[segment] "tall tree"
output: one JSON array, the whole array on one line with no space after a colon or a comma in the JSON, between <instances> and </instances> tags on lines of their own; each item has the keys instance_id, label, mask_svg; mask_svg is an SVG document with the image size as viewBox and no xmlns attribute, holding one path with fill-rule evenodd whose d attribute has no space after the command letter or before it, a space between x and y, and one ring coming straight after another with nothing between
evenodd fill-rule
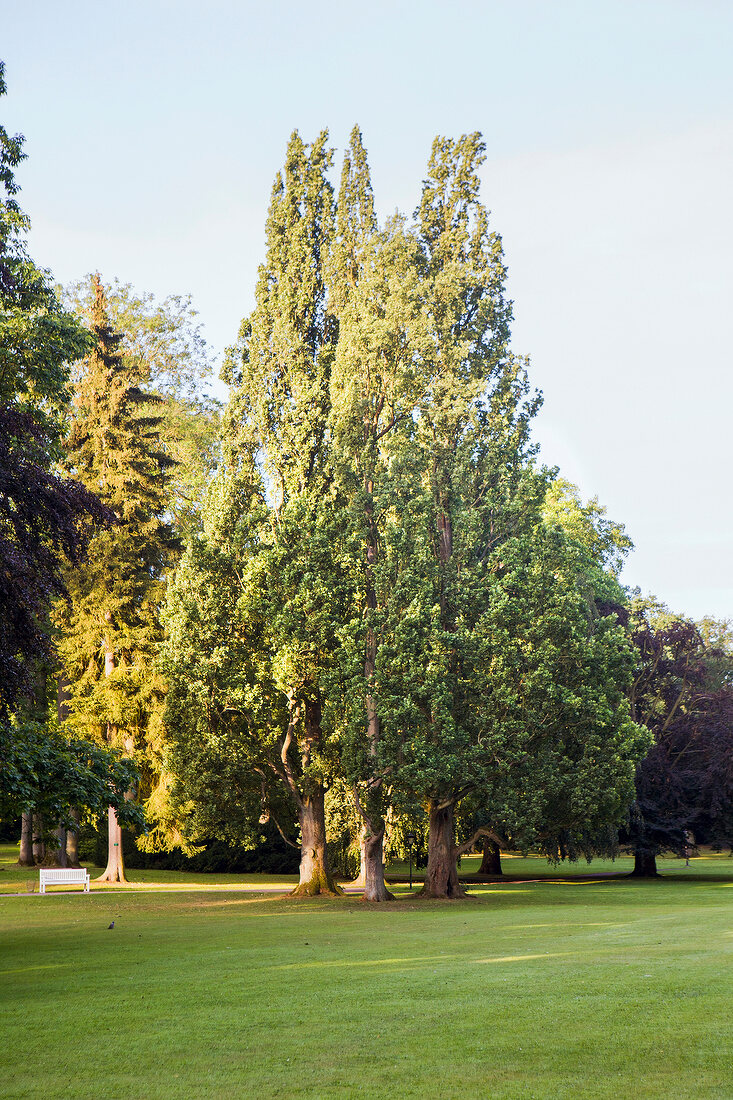
<instances>
[{"instance_id":1,"label":"tall tree","mask_svg":"<svg viewBox=\"0 0 733 1100\"><path fill-rule=\"evenodd\" d=\"M58 604L59 650L69 684L70 724L78 731L132 755L137 749L141 754L161 704L162 682L153 660L161 635L159 616L164 571L177 545L167 518L171 459L160 446L158 399L139 389L137 371L120 352L121 336L109 326L102 282L96 277L92 331L96 342L79 378L66 450L66 467L84 484L93 487L115 515L117 524L93 538L83 567L68 570L66 581L72 601ZM109 859L102 880L125 881L120 825L113 805L109 808Z\"/></svg>"},{"instance_id":2,"label":"tall tree","mask_svg":"<svg viewBox=\"0 0 733 1100\"><path fill-rule=\"evenodd\" d=\"M333 193L326 174L332 160L325 131L308 147L295 131L289 141L284 172L276 176L267 222L267 254L258 276L255 309L242 324L238 346L231 355L224 375L233 390L224 421L230 464L259 457L271 505L258 531L257 546L244 566L252 604L247 612L262 625L261 642L269 657L270 674L287 706L287 721L280 734L280 769L297 810L301 834L300 893L337 892L329 867L325 833L324 786L328 779L328 732L323 676L333 659L336 623L338 534L333 516L327 429L330 375L337 329L327 303L325 267L333 235Z\"/></svg>"},{"instance_id":3,"label":"tall tree","mask_svg":"<svg viewBox=\"0 0 733 1100\"><path fill-rule=\"evenodd\" d=\"M475 552L477 518L492 512L514 494L521 481L530 420L538 402L529 396L523 366L508 353L510 307L503 297L504 269L500 238L489 230L487 213L480 202L478 171L485 151L479 135L473 134L456 141L435 139L416 219L421 250L423 291L433 325L433 365L430 384L417 403L412 418L415 427L396 460L401 470L400 522L387 535L394 557L392 646L385 668L392 695L402 677L412 687L414 728L400 731L400 743L406 735L415 743L420 781L406 784L422 791L430 822L427 892L440 896L459 894L453 856L455 806L473 783L471 745L477 741L463 694L468 682L462 667L482 600L475 589L472 609L465 598L472 589L471 567ZM429 759L432 753L442 777L437 786ZM506 538L512 529L505 524L498 537ZM483 471L476 470L476 456L483 457Z\"/></svg>"},{"instance_id":4,"label":"tall tree","mask_svg":"<svg viewBox=\"0 0 733 1100\"><path fill-rule=\"evenodd\" d=\"M514 806L514 816L536 827L540 806L555 803L554 820L570 826L622 817L641 733L630 720L622 689L630 667L629 647L614 620L596 616L582 584L583 561L563 533L547 529L541 514L548 477L532 468L529 429L540 398L530 392L524 363L509 352L510 306L504 295L505 272L500 239L492 232L478 194L483 145L478 134L457 141L436 139L417 217L423 260L423 280L434 331L432 380L412 415L414 430L392 462L401 471L399 518L386 532L393 565L390 606L381 653L380 692L388 735L381 736L384 753L393 777L395 797L422 800L429 818L428 863L424 894L439 897L461 897L455 860L477 837L455 843L455 814L463 799L476 791L500 801L525 791L524 804ZM604 773L603 794L594 777Z\"/></svg>"},{"instance_id":5,"label":"tall tree","mask_svg":"<svg viewBox=\"0 0 733 1100\"><path fill-rule=\"evenodd\" d=\"M339 337L331 381L331 430L333 461L349 543L354 601L342 635L350 640L340 651L347 664L358 664L346 674L345 740L342 764L352 783L355 802L363 823L362 870L366 901L384 901L392 898L383 881L383 847L385 832L385 779L380 758L381 724L377 686L378 653L387 594L384 585L384 525L394 511L395 495L390 469L395 437L409 433L416 404L427 385L425 372L430 334L423 308L417 242L398 217L378 232L367 162L358 127L354 128L345 156L337 210L337 234L331 262L331 294L339 325Z\"/></svg>"},{"instance_id":6,"label":"tall tree","mask_svg":"<svg viewBox=\"0 0 733 1100\"><path fill-rule=\"evenodd\" d=\"M535 823L540 805L556 802L552 819L567 828L620 816L642 738L622 693L631 660L627 640L614 619L599 613L585 578L588 554L541 517L549 476L533 467L529 428L540 399L530 391L525 362L511 354L502 249L478 195L483 145L478 135L436 141L413 230L396 218L380 232L375 223L366 156L356 129L345 160L334 231L325 134L310 148L292 135L284 174L276 179L267 225L267 257L259 272L256 308L243 325L225 372L233 393L224 419L225 465L206 510L203 536L192 541L173 589L171 666L178 721L195 736L189 713L209 739L238 749L242 766L283 779L297 809L302 838L301 893L332 890L325 843L324 788L335 773L351 787L365 826L366 897L386 901L381 859L388 810L408 820L422 803L430 824L427 894L459 897L454 814L467 794L481 790L500 794L541 778L544 803L527 795L520 815ZM175 670L180 653L193 669L196 632L202 633L201 672L189 685ZM196 594L213 613L200 629ZM604 790L598 793L593 767L604 775Z\"/></svg>"}]
</instances>

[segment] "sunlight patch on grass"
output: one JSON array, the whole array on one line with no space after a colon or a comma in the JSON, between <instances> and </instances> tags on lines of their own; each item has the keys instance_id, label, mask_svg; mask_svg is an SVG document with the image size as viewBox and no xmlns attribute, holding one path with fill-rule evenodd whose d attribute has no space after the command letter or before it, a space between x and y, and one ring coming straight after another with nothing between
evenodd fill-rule
<instances>
[{"instance_id":1,"label":"sunlight patch on grass","mask_svg":"<svg viewBox=\"0 0 733 1100\"><path fill-rule=\"evenodd\" d=\"M562 920L562 921L528 924L513 924L514 930L528 930L542 928L557 928L559 929L567 927L604 927L613 928L626 926L626 922L621 923L617 922L603 921L570 921Z\"/></svg>"},{"instance_id":2,"label":"sunlight patch on grass","mask_svg":"<svg viewBox=\"0 0 733 1100\"><path fill-rule=\"evenodd\" d=\"M458 957L454 955L441 954L430 956L416 956L359 960L348 959L332 960L327 959L277 965L269 968L273 970L295 970L326 967L343 968L347 969L380 966L403 966L436 962L447 962Z\"/></svg>"},{"instance_id":3,"label":"sunlight patch on grass","mask_svg":"<svg viewBox=\"0 0 733 1100\"><path fill-rule=\"evenodd\" d=\"M551 958L565 956L572 954L571 952L546 952L542 953L517 955L511 955L476 959L472 961L477 964L520 962L544 958Z\"/></svg>"},{"instance_id":4,"label":"sunlight patch on grass","mask_svg":"<svg viewBox=\"0 0 733 1100\"><path fill-rule=\"evenodd\" d=\"M21 967L17 967L0 970L0 976L5 975L11 975L33 971L50 970L57 970L63 968L67 968L72 964L68 963L50 963L48 964L39 964Z\"/></svg>"},{"instance_id":5,"label":"sunlight patch on grass","mask_svg":"<svg viewBox=\"0 0 733 1100\"><path fill-rule=\"evenodd\" d=\"M316 1100L448 1097L460 1094L463 1100L618 1100L718 1100L733 1096L731 975L725 964L733 939L730 909L711 880L599 881L583 892L547 889L551 881L515 888L490 883L466 901L417 901L406 890L395 904L374 907L352 897L294 899L213 885L203 876L187 876L187 889L100 891L78 905L69 893L39 902L22 897L0 899L4 1062L0 1094L18 1100L76 1099L215 1100L231 1096ZM28 1036L43 1035L30 1054Z\"/></svg>"}]
</instances>

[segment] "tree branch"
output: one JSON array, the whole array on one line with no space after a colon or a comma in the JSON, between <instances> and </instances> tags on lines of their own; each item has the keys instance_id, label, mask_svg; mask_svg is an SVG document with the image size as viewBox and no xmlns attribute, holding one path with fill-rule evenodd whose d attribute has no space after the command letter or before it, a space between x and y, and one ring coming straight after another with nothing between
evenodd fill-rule
<instances>
[{"instance_id":1,"label":"tree branch","mask_svg":"<svg viewBox=\"0 0 733 1100\"><path fill-rule=\"evenodd\" d=\"M275 825L285 843L296 850L300 851L300 845L288 839L276 818L270 812L270 819Z\"/></svg>"},{"instance_id":2,"label":"tree branch","mask_svg":"<svg viewBox=\"0 0 733 1100\"><path fill-rule=\"evenodd\" d=\"M483 826L476 830L469 840L454 849L456 858L470 851L475 844L479 837L484 836L488 837L494 841L497 845L501 846L501 840L497 834L489 827Z\"/></svg>"},{"instance_id":3,"label":"tree branch","mask_svg":"<svg viewBox=\"0 0 733 1100\"><path fill-rule=\"evenodd\" d=\"M299 809L303 809L304 804L299 791L296 779L289 760L288 754L294 738L294 730L300 714L300 707L289 694L289 705L290 717L284 741L280 753L285 775L286 782Z\"/></svg>"}]
</instances>

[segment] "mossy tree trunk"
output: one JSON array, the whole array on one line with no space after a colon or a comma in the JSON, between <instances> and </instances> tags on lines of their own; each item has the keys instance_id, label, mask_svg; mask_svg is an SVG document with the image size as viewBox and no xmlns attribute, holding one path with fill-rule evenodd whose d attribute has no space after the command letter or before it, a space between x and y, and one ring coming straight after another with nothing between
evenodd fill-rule
<instances>
[{"instance_id":1,"label":"mossy tree trunk","mask_svg":"<svg viewBox=\"0 0 733 1100\"><path fill-rule=\"evenodd\" d=\"M45 851L46 847L43 838L43 831L44 827L42 814L33 814L32 819L32 851L35 864L41 864L45 857Z\"/></svg>"},{"instance_id":2,"label":"mossy tree trunk","mask_svg":"<svg viewBox=\"0 0 733 1100\"><path fill-rule=\"evenodd\" d=\"M290 701L290 721L281 754L288 786L296 804L301 833L301 855L299 884L292 892L292 896L339 895L343 892L336 882L330 868L327 846L325 819L325 796L322 778L311 773L312 751L322 740L321 717L321 705L319 696L299 702L291 692ZM300 752L302 773L299 780L291 767L288 753L299 731L300 735Z\"/></svg>"},{"instance_id":3,"label":"mossy tree trunk","mask_svg":"<svg viewBox=\"0 0 733 1100\"><path fill-rule=\"evenodd\" d=\"M363 900L371 902L395 901L394 897L385 885L383 854L384 828L382 827L377 833L367 828L364 845L364 867L365 875Z\"/></svg>"},{"instance_id":4,"label":"mossy tree trunk","mask_svg":"<svg viewBox=\"0 0 733 1100\"><path fill-rule=\"evenodd\" d=\"M61 868L68 868L68 863L66 846L67 840L67 830L60 824L56 831L57 844L52 853L53 861L55 865Z\"/></svg>"},{"instance_id":5,"label":"mossy tree trunk","mask_svg":"<svg viewBox=\"0 0 733 1100\"><path fill-rule=\"evenodd\" d=\"M322 784L311 782L309 795L301 797L298 809L298 815L301 832L300 882L293 892L293 896L337 895L342 893L334 878L330 869L326 839L324 790Z\"/></svg>"}]
</instances>

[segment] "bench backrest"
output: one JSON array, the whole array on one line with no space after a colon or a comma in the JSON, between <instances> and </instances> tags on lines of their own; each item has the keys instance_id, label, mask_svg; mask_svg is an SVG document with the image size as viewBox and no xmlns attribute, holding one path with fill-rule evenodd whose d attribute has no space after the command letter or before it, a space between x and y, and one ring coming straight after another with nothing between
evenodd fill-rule
<instances>
[{"instance_id":1,"label":"bench backrest","mask_svg":"<svg viewBox=\"0 0 733 1100\"><path fill-rule=\"evenodd\" d=\"M52 884L57 883L65 884L79 882L85 882L87 877L88 872L84 869L60 868L40 868L41 881Z\"/></svg>"}]
</instances>

